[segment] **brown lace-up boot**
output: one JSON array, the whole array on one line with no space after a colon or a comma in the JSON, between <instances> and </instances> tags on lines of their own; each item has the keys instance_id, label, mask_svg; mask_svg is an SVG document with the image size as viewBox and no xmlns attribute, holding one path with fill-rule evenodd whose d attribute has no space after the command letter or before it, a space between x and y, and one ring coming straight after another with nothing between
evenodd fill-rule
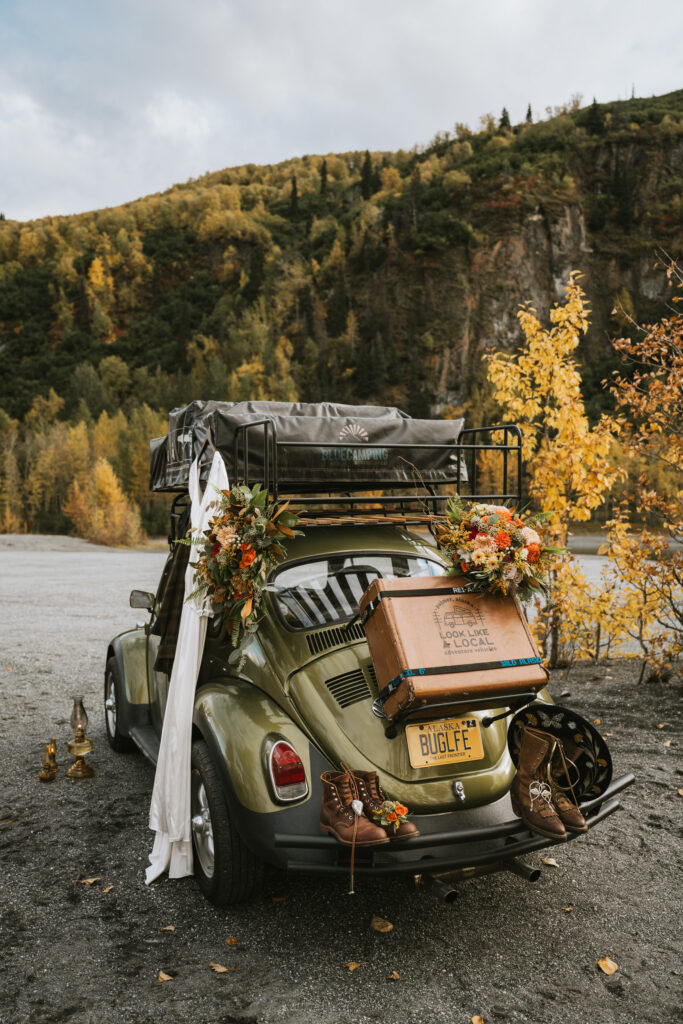
<instances>
[{"instance_id":1,"label":"brown lace-up boot","mask_svg":"<svg viewBox=\"0 0 683 1024\"><path fill-rule=\"evenodd\" d=\"M372 823L362 811L358 816L352 806L352 802L359 799L356 783L352 775L346 771L328 771L321 774L322 788L322 800L320 820L321 831L332 835L341 843L345 845L371 846L389 843L384 829Z\"/></svg>"},{"instance_id":2,"label":"brown lace-up boot","mask_svg":"<svg viewBox=\"0 0 683 1024\"><path fill-rule=\"evenodd\" d=\"M578 806L573 787L578 780L579 773L576 764L577 759L583 754L583 750L574 744L558 741L557 746L550 761L548 777L551 789L551 797L560 818L567 830L578 833L588 832L588 825Z\"/></svg>"},{"instance_id":3,"label":"brown lace-up boot","mask_svg":"<svg viewBox=\"0 0 683 1024\"><path fill-rule=\"evenodd\" d=\"M364 772L356 770L352 773L357 785L359 797L363 804L364 811L369 819L373 821L373 815L380 812L383 802L386 798L382 790L377 772L373 771ZM387 827L387 833L389 840L397 840L413 838L420 834L416 826L410 821L400 823L396 831Z\"/></svg>"},{"instance_id":4,"label":"brown lace-up boot","mask_svg":"<svg viewBox=\"0 0 683 1024\"><path fill-rule=\"evenodd\" d=\"M513 812L525 822L530 829L546 837L557 840L567 839L566 829L552 801L551 787L548 782L548 767L557 742L555 738L543 732L524 727L522 733L517 774L513 780L510 790Z\"/></svg>"}]
</instances>

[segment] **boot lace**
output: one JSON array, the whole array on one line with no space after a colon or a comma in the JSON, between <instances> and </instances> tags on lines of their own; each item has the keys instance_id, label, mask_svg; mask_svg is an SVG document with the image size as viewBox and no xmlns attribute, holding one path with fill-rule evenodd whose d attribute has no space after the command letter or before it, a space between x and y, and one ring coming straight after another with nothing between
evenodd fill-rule
<instances>
[{"instance_id":1,"label":"boot lace","mask_svg":"<svg viewBox=\"0 0 683 1024\"><path fill-rule=\"evenodd\" d=\"M536 779L529 784L529 797L532 811L536 810L542 814L550 812L554 813L551 788L549 784L540 780ZM539 801L539 808L534 807L536 801Z\"/></svg>"}]
</instances>

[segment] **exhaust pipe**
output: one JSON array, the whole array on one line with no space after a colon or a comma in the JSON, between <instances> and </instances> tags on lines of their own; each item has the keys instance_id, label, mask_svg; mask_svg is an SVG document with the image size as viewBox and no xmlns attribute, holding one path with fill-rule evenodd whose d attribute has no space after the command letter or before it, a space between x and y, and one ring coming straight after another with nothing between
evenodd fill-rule
<instances>
[{"instance_id":1,"label":"exhaust pipe","mask_svg":"<svg viewBox=\"0 0 683 1024\"><path fill-rule=\"evenodd\" d=\"M458 897L458 892L455 887L455 883L479 875L488 874L506 870L530 882L536 882L540 877L542 870L538 867L531 868L525 863L515 858L508 859L494 862L490 864L457 869L441 874L414 874L415 884L419 886L426 883L433 887L442 899L448 903L454 902Z\"/></svg>"},{"instance_id":2,"label":"exhaust pipe","mask_svg":"<svg viewBox=\"0 0 683 1024\"><path fill-rule=\"evenodd\" d=\"M505 869L511 872L530 882L536 882L539 878L541 874L541 869L537 867L531 868L525 863L514 858L505 861Z\"/></svg>"},{"instance_id":3,"label":"exhaust pipe","mask_svg":"<svg viewBox=\"0 0 683 1024\"><path fill-rule=\"evenodd\" d=\"M428 874L424 876L429 882L444 901L448 903L454 902L458 898L458 893L451 883L435 875Z\"/></svg>"}]
</instances>

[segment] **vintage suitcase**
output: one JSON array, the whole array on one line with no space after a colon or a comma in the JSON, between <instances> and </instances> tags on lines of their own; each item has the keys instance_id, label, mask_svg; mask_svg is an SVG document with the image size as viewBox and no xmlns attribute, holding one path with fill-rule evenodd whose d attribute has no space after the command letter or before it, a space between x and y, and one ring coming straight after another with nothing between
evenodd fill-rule
<instances>
[{"instance_id":1,"label":"vintage suitcase","mask_svg":"<svg viewBox=\"0 0 683 1024\"><path fill-rule=\"evenodd\" d=\"M375 579L360 600L360 610L380 691L380 701L386 718L392 721L423 708L428 717L430 708L460 710L504 706L508 699L535 693L545 685L548 679L518 599L469 592L465 579L445 576L389 580Z\"/></svg>"}]
</instances>

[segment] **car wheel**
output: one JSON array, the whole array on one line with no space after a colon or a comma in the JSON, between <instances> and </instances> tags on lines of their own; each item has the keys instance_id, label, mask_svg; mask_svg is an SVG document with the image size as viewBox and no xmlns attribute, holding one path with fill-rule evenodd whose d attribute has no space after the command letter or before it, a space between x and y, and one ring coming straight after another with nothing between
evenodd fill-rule
<instances>
[{"instance_id":1,"label":"car wheel","mask_svg":"<svg viewBox=\"0 0 683 1024\"><path fill-rule=\"evenodd\" d=\"M205 896L215 905L227 905L247 902L256 896L261 886L263 875L263 863L246 848L230 816L221 780L206 743L202 739L193 742L191 764L191 818L195 874L200 888Z\"/></svg>"},{"instance_id":2,"label":"car wheel","mask_svg":"<svg viewBox=\"0 0 683 1024\"><path fill-rule=\"evenodd\" d=\"M115 657L111 657L107 662L106 668L104 690L104 712L106 733L110 745L116 752L122 752L134 750L135 746L131 739L121 733L118 726L119 718L118 712L121 705L123 694L123 688L117 663Z\"/></svg>"}]
</instances>

